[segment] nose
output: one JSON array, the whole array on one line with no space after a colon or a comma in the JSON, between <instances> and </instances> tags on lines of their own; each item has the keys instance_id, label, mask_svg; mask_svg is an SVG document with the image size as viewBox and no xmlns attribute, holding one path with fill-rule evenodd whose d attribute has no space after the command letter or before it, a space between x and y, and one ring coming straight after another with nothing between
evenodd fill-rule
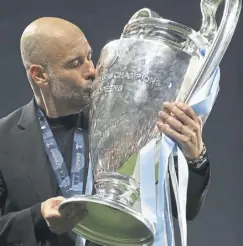
<instances>
[{"instance_id":1,"label":"nose","mask_svg":"<svg viewBox=\"0 0 243 246\"><path fill-rule=\"evenodd\" d=\"M90 77L91 75L94 79L96 74L96 69L94 67L90 69Z\"/></svg>"},{"instance_id":2,"label":"nose","mask_svg":"<svg viewBox=\"0 0 243 246\"><path fill-rule=\"evenodd\" d=\"M86 80L91 79L93 80L95 77L96 73L96 69L95 69L93 64L91 61L87 72L85 73L84 77Z\"/></svg>"}]
</instances>

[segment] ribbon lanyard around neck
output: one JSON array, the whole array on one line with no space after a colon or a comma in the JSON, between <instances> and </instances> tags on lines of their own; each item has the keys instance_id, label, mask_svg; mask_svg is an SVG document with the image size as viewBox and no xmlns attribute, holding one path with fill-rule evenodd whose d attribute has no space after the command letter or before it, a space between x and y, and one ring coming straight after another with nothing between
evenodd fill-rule
<instances>
[{"instance_id":1,"label":"ribbon lanyard around neck","mask_svg":"<svg viewBox=\"0 0 243 246\"><path fill-rule=\"evenodd\" d=\"M84 174L85 166L84 143L84 139L81 130L77 127L74 134L72 153L71 180L65 162L54 137L50 127L42 111L38 108L37 112L40 124L41 131L43 138L46 153L48 157L54 172L60 189L64 197L68 198L74 195L79 195L83 193Z\"/></svg>"}]
</instances>

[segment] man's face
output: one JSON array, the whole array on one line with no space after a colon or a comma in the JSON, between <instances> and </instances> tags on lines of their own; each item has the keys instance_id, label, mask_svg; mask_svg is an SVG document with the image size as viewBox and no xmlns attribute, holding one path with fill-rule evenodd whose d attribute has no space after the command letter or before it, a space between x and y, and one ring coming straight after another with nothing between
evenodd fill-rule
<instances>
[{"instance_id":1,"label":"man's face","mask_svg":"<svg viewBox=\"0 0 243 246\"><path fill-rule=\"evenodd\" d=\"M95 71L93 63L91 59L92 51L85 37L81 34L77 35L71 39L71 37L67 38L67 41L63 40L54 47L56 51L50 66L49 71L50 88L52 96L54 97L56 102L65 103L69 106L76 108L83 107L89 104L90 100L90 87L95 76Z\"/></svg>"}]
</instances>

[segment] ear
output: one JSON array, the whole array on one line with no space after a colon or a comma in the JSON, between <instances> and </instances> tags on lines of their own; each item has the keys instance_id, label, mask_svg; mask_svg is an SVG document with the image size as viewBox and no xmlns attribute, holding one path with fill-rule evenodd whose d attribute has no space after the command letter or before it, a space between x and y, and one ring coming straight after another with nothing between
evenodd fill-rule
<instances>
[{"instance_id":1,"label":"ear","mask_svg":"<svg viewBox=\"0 0 243 246\"><path fill-rule=\"evenodd\" d=\"M37 65L33 64L30 67L29 72L30 70L30 75L35 83L40 87L44 87L48 85L48 75L45 70L41 65Z\"/></svg>"}]
</instances>

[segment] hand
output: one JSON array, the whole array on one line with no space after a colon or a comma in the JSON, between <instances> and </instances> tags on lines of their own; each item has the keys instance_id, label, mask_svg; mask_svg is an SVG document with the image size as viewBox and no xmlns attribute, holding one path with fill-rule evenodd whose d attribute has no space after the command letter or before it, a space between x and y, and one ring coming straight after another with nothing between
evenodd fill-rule
<instances>
[{"instance_id":1,"label":"hand","mask_svg":"<svg viewBox=\"0 0 243 246\"><path fill-rule=\"evenodd\" d=\"M164 133L166 135L177 142L185 157L189 160L193 160L197 158L201 154L203 150L202 131L202 122L200 118L198 118L193 109L184 103L179 102L173 103L169 103L164 103L162 111L159 112L159 119L157 123L157 126L160 132Z\"/></svg>"},{"instance_id":2,"label":"hand","mask_svg":"<svg viewBox=\"0 0 243 246\"><path fill-rule=\"evenodd\" d=\"M72 206L71 205L69 210L66 209L60 212L58 210L59 205L66 199L62 197L56 197L47 200L41 204L41 213L51 231L57 234L61 234L67 232L75 227L75 226L84 216L86 211L85 210L80 208L80 206L76 207L76 209Z\"/></svg>"}]
</instances>

